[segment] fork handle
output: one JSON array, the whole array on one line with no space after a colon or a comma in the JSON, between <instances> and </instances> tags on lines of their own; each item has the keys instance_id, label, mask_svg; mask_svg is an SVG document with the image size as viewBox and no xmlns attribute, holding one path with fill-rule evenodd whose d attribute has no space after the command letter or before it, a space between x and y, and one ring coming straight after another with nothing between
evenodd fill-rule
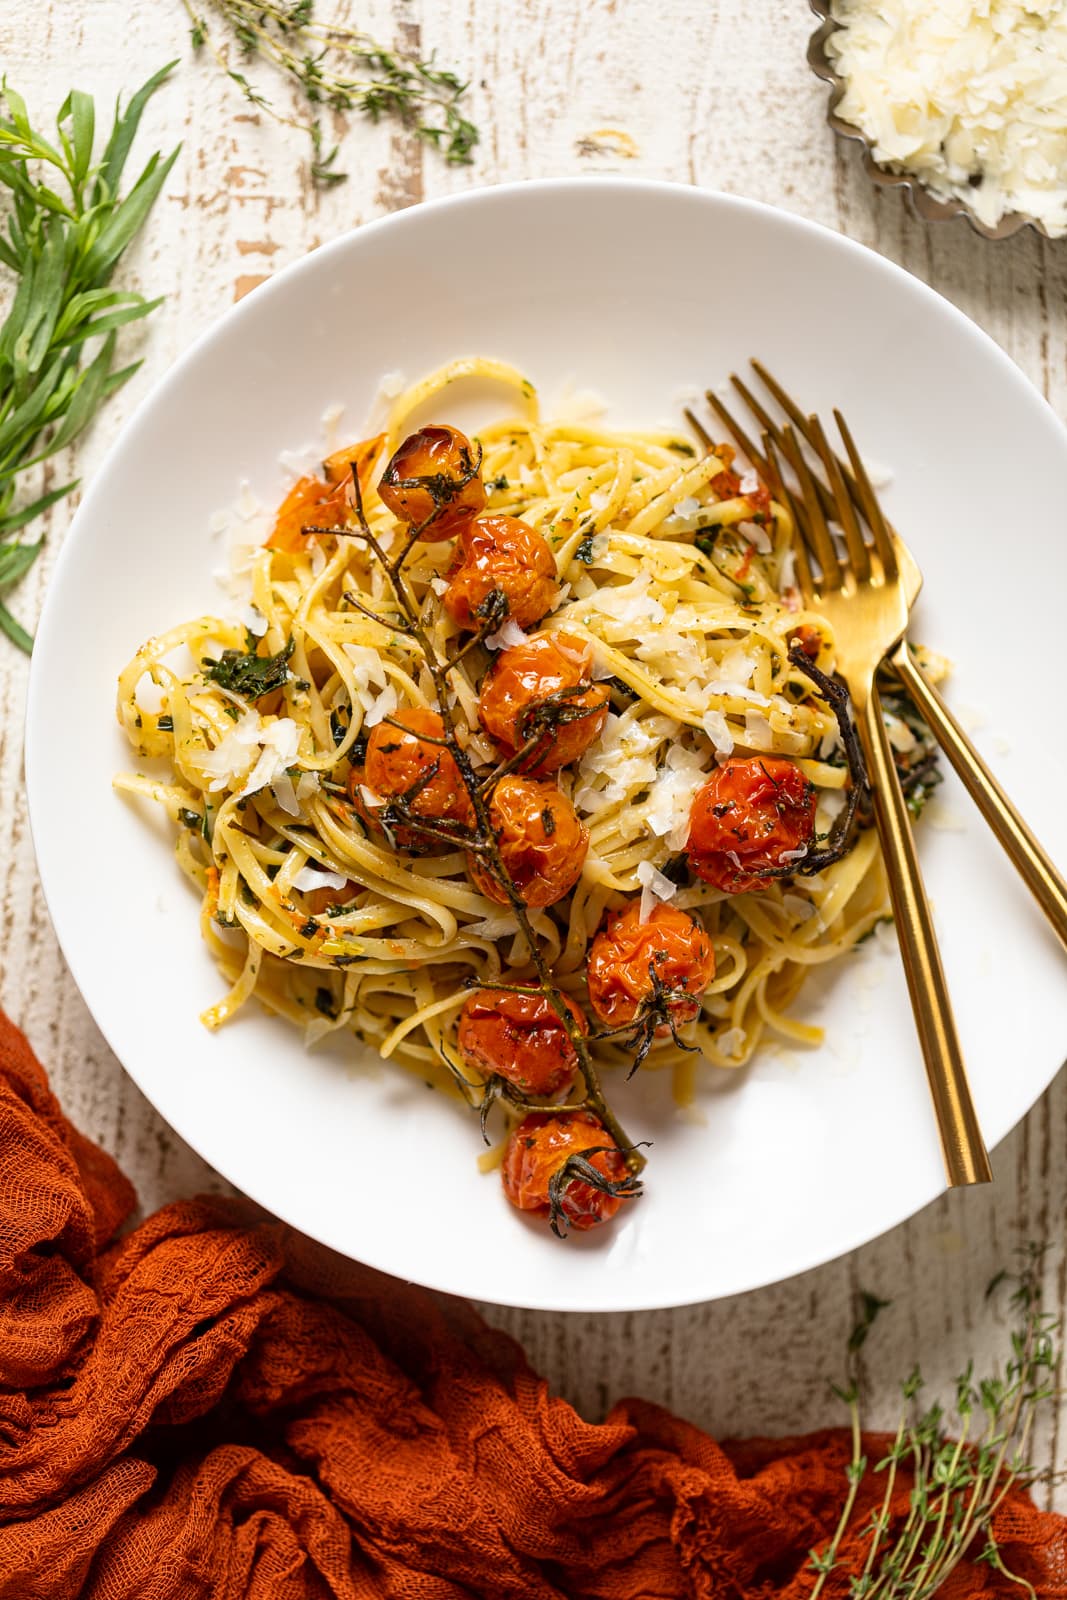
<instances>
[{"instance_id":1,"label":"fork handle","mask_svg":"<svg viewBox=\"0 0 1067 1600\"><path fill-rule=\"evenodd\" d=\"M949 1186L953 1187L992 1181L992 1174L970 1091L928 901L924 889L909 816L882 715L877 689L873 684L858 717L858 730L868 764L877 825L887 872L900 949L933 1102Z\"/></svg>"},{"instance_id":2,"label":"fork handle","mask_svg":"<svg viewBox=\"0 0 1067 1600\"><path fill-rule=\"evenodd\" d=\"M1038 842L908 648L904 640L889 658L901 681L995 835L1040 906L1058 938L1067 948L1067 882Z\"/></svg>"}]
</instances>

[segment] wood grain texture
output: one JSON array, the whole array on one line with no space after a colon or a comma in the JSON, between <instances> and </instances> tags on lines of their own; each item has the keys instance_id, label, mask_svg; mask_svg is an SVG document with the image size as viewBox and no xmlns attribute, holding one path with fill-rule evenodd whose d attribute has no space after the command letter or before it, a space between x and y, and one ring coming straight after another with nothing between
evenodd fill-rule
<instances>
[{"instance_id":1,"label":"wood grain texture","mask_svg":"<svg viewBox=\"0 0 1067 1600\"><path fill-rule=\"evenodd\" d=\"M484 133L474 166L454 170L411 137L388 126L355 126L342 145L348 183L322 194L309 185L301 136L250 110L207 62L193 62L179 0L8 0L0 10L0 51L9 77L42 117L75 81L105 102L177 54L182 66L148 111L141 150L182 140L182 154L146 237L130 255L127 278L169 300L127 348L140 346L146 365L78 449L77 470L88 479L124 418L181 351L235 299L315 244L386 210L481 183L566 174L610 172L673 179L760 198L844 231L926 280L987 329L1062 413L1067 409L1067 251L1025 234L992 246L958 223L927 227L910 218L899 193L873 190L850 150L835 142L824 124L825 91L804 63L811 18L801 0L584 0L380 0L359 7L359 21L384 37L413 42L471 75L473 112ZM834 1415L826 1380L839 1372L856 1288L869 1287L895 1304L876 1326L866 1359L875 1423L891 1419L897 1380L919 1361L932 1385L951 1376L972 1353L981 1365L1004 1351L1005 1322L984 1299L985 1284L1026 1240L1050 1240L1045 1269L1049 1303L1065 1308L1067 1087L1063 1076L994 1154L994 1188L946 1198L863 1250L789 1282L732 1300L670 1312L613 1317L489 1311L490 1318L522 1339L534 1363L590 1417L623 1393L643 1392L720 1434L788 1432L821 1425ZM27 665L11 648L0 649L0 898L0 1002L28 1032L74 1120L116 1154L137 1185L144 1209L220 1181L157 1117L108 1051L70 979L54 940L35 874L22 783L21 732ZM47 553L17 596L16 610L32 623L75 502L52 514ZM1067 1464L1067 1431L1060 1417L1037 1444L1046 1459Z\"/></svg>"}]
</instances>

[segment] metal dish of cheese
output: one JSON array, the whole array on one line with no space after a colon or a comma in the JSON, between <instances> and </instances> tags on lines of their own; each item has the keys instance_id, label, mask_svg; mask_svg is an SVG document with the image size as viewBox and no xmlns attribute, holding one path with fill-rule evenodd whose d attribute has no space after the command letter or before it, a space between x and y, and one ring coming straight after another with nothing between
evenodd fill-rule
<instances>
[{"instance_id":1,"label":"metal dish of cheese","mask_svg":"<svg viewBox=\"0 0 1067 1600\"><path fill-rule=\"evenodd\" d=\"M808 59L816 75L833 85L827 120L836 133L864 144L864 166L876 185L904 187L915 214L927 221L963 216L982 237L1001 240L1031 226L1050 240L1067 234L1067 0L810 0L822 24L809 42Z\"/></svg>"}]
</instances>

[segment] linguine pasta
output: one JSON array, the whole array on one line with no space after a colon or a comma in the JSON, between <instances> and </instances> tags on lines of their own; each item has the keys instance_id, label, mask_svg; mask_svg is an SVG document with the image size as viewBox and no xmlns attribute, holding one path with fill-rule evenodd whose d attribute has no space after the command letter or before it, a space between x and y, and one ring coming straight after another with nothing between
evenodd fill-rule
<instances>
[{"instance_id":1,"label":"linguine pasta","mask_svg":"<svg viewBox=\"0 0 1067 1600\"><path fill-rule=\"evenodd\" d=\"M606 723L579 761L552 776L588 831L589 849L573 892L527 916L560 990L586 1007L586 954L608 911L639 896L644 916L660 901L694 915L706 931L715 965L695 1019L652 1045L646 1066L673 1068L678 1096L688 1098L700 1055L719 1067L740 1067L767 1037L808 1045L821 1035L790 1012L810 968L842 957L889 912L876 834L859 828L850 851L812 875L782 876L753 892L728 894L686 871L685 848L693 799L717 764L730 756L788 756L816 789L818 830L827 834L843 805L850 777L834 712L789 654L799 638L823 674L834 672L834 639L826 621L802 608L792 577L790 516L753 474L737 475L728 450L710 453L672 434L609 431L593 420L541 419L532 385L499 362L468 359L436 372L397 397L383 434L351 450L368 529L387 554L405 534L376 491L382 468L420 410L447 414L446 389L458 377L488 377L514 387L515 413L478 433L489 512L519 517L548 541L561 589L539 632L586 644L593 678L611 694ZM455 1028L472 980L483 986L530 967L530 952L513 910L479 892L459 846L414 854L371 825L376 795L353 796L350 775L370 731L409 707L437 707L434 684L416 640L400 626L394 593L366 540L342 532L280 536L256 552L248 582L251 624L202 615L146 642L119 676L118 717L135 752L161 768L117 777L117 787L161 803L176 828L178 862L201 894L201 930L228 988L202 1020L217 1029L252 998L301 1026L310 1041L344 1028L434 1084L478 1079L458 1065ZM524 631L508 618L461 658L448 677L457 737L476 773L490 773L501 755L478 720L479 685L495 653L523 641ZM403 571L428 639L443 660L465 640L440 600L453 554L448 540L415 544ZM624 1044L606 1037L590 1045L600 1065L629 1064Z\"/></svg>"}]
</instances>

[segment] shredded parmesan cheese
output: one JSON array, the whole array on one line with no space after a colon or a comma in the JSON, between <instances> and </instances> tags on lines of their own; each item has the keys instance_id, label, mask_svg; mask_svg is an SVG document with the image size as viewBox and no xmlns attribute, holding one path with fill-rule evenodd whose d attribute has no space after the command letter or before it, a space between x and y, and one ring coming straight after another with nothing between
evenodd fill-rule
<instances>
[{"instance_id":1,"label":"shredded parmesan cheese","mask_svg":"<svg viewBox=\"0 0 1067 1600\"><path fill-rule=\"evenodd\" d=\"M937 199L965 201L984 224L994 226L1005 214L1017 212L1041 222L1052 237L1067 234L1067 0L834 0L832 15L842 27L827 40L827 52L847 87L836 112L865 134L879 163L914 174Z\"/></svg>"},{"instance_id":2,"label":"shredded parmesan cheese","mask_svg":"<svg viewBox=\"0 0 1067 1600\"><path fill-rule=\"evenodd\" d=\"M294 888L302 892L311 892L324 888L343 889L349 880L341 874L308 862L293 878L292 883Z\"/></svg>"},{"instance_id":3,"label":"shredded parmesan cheese","mask_svg":"<svg viewBox=\"0 0 1067 1600\"><path fill-rule=\"evenodd\" d=\"M258 638L262 637L266 633L268 626L268 620L255 605L250 604L242 615L241 621L250 634Z\"/></svg>"},{"instance_id":4,"label":"shredded parmesan cheese","mask_svg":"<svg viewBox=\"0 0 1067 1600\"><path fill-rule=\"evenodd\" d=\"M243 798L277 781L297 759L301 730L292 718L279 718L268 725L261 723L257 738L260 748L256 763L242 791ZM294 799L294 814L300 813Z\"/></svg>"},{"instance_id":5,"label":"shredded parmesan cheese","mask_svg":"<svg viewBox=\"0 0 1067 1600\"><path fill-rule=\"evenodd\" d=\"M743 1055L747 1042L747 1037L745 1031L737 1026L721 1034L716 1041L722 1053L729 1058L739 1060Z\"/></svg>"},{"instance_id":6,"label":"shredded parmesan cheese","mask_svg":"<svg viewBox=\"0 0 1067 1600\"><path fill-rule=\"evenodd\" d=\"M503 623L499 629L487 636L485 643L488 648L494 650L504 650L524 644L528 636L515 620L509 617Z\"/></svg>"},{"instance_id":7,"label":"shredded parmesan cheese","mask_svg":"<svg viewBox=\"0 0 1067 1600\"><path fill-rule=\"evenodd\" d=\"M301 807L292 778L285 772L275 777L271 785L271 789L278 804L287 814L296 817L301 815Z\"/></svg>"},{"instance_id":8,"label":"shredded parmesan cheese","mask_svg":"<svg viewBox=\"0 0 1067 1600\"><path fill-rule=\"evenodd\" d=\"M637 865L636 874L642 888L639 915L639 921L643 924L649 920L657 904L671 900L676 894L676 885L648 861L642 861Z\"/></svg>"},{"instance_id":9,"label":"shredded parmesan cheese","mask_svg":"<svg viewBox=\"0 0 1067 1600\"><path fill-rule=\"evenodd\" d=\"M369 728L377 725L388 717L394 716L398 709L399 702L395 687L389 683L376 698L364 717L364 725Z\"/></svg>"}]
</instances>

